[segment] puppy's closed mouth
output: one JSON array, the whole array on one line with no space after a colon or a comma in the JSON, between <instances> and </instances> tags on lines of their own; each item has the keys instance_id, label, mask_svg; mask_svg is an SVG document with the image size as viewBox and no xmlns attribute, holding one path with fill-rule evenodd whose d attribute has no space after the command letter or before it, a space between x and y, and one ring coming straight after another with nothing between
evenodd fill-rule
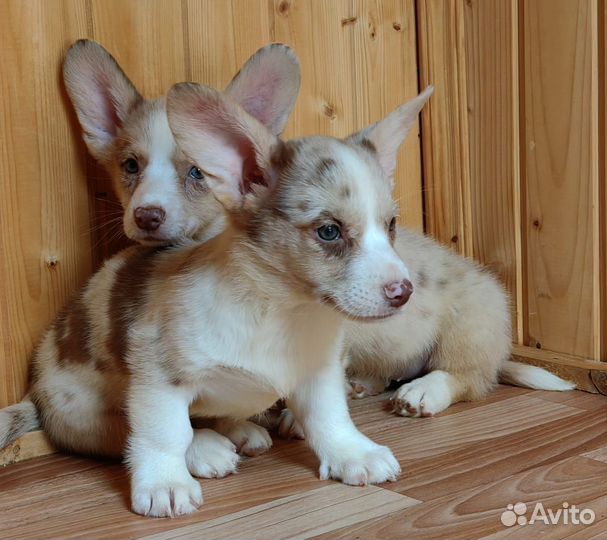
<instances>
[{"instance_id":1,"label":"puppy's closed mouth","mask_svg":"<svg viewBox=\"0 0 607 540\"><path fill-rule=\"evenodd\" d=\"M380 321L393 316L401 310L392 308L390 311L382 314L364 315L351 313L342 307L329 295L326 295L321 298L321 302L330 306L337 311L343 316L352 321L367 322Z\"/></svg>"},{"instance_id":2,"label":"puppy's closed mouth","mask_svg":"<svg viewBox=\"0 0 607 540\"><path fill-rule=\"evenodd\" d=\"M143 237L133 239L142 244L150 246L163 245L171 242L173 240L168 237L160 237L152 235L148 235Z\"/></svg>"}]
</instances>

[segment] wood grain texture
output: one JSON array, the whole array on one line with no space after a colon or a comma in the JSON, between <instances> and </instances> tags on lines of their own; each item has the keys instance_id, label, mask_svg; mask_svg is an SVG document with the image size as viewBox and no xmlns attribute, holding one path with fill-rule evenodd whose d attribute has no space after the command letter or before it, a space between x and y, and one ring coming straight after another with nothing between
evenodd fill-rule
<instances>
[{"instance_id":1,"label":"wood grain texture","mask_svg":"<svg viewBox=\"0 0 607 540\"><path fill-rule=\"evenodd\" d=\"M465 50L466 59L465 68L469 139L470 179L470 221L473 255L499 277L511 296L513 335L517 335L517 314L522 311L518 304L520 284L517 280L517 268L519 260L516 235L519 224L517 209L520 202L518 198L518 94L516 65L518 50L518 20L511 0L470 0L464 4Z\"/></svg>"},{"instance_id":2,"label":"wood grain texture","mask_svg":"<svg viewBox=\"0 0 607 540\"><path fill-rule=\"evenodd\" d=\"M184 46L187 52L189 63L188 79L210 85L222 89L226 86L244 63L255 51L273 40L272 20L270 16L270 5L268 0L231 0L225 1L207 0L203 1L189 0L184 3Z\"/></svg>"},{"instance_id":3,"label":"wood grain texture","mask_svg":"<svg viewBox=\"0 0 607 540\"><path fill-rule=\"evenodd\" d=\"M607 1L599 0L598 23L599 21L598 44L599 68L598 72L599 82L598 102L599 116L599 212L600 242L599 277L599 282L601 290L601 301L600 324L602 329L601 334L601 353L600 358L603 362L607 362Z\"/></svg>"},{"instance_id":4,"label":"wood grain texture","mask_svg":"<svg viewBox=\"0 0 607 540\"><path fill-rule=\"evenodd\" d=\"M480 538L508 532L498 520L506 505L520 500L529 504L539 501L555 509L564 501L591 508L603 516L604 479L607 474L607 464L596 458L607 445L606 397L576 392L561 394L556 402L545 398L555 394L502 386L485 402L461 403L434 419L408 419L394 416L382 407L389 394L351 402L352 416L361 430L379 443L391 446L404 469L400 480L365 490L317 480L318 462L302 441L277 441L269 453L243 461L239 473L220 480L202 480L206 502L195 515L173 520L148 519L133 515L128 509L128 481L125 468L118 464L60 455L39 458L0 469L0 517L2 538L146 538L230 537L307 538ZM601 527L590 529L596 537L607 532L602 516ZM558 529L546 538L565 537L566 529ZM534 528L524 530L535 535Z\"/></svg>"},{"instance_id":5,"label":"wood grain texture","mask_svg":"<svg viewBox=\"0 0 607 540\"><path fill-rule=\"evenodd\" d=\"M523 530L519 528L512 533L501 524L500 516L510 503L521 502L532 508L539 501L547 508L559 509L564 501L575 501L576 506L593 509L600 517L604 507L604 495L596 480L607 476L607 464L577 456L571 458L547 463L504 478L500 477L481 486L457 491L441 497L437 497L387 518L380 518L315 537L325 539L367 538L380 539L406 538L427 539L469 539L495 537L531 538L536 524L529 525ZM540 537L550 531L550 538L563 538L565 533L577 532L566 525L556 525L534 532ZM605 533L605 522L600 529Z\"/></svg>"},{"instance_id":6,"label":"wood grain texture","mask_svg":"<svg viewBox=\"0 0 607 540\"><path fill-rule=\"evenodd\" d=\"M600 461L604 463L607 463L607 446L605 447L599 448L595 450L582 454L585 458L586 457Z\"/></svg>"},{"instance_id":7,"label":"wood grain texture","mask_svg":"<svg viewBox=\"0 0 607 540\"><path fill-rule=\"evenodd\" d=\"M526 203L526 212L523 225L526 242L528 313L526 343L555 351L598 359L599 347L596 300L599 296L596 273L597 219L596 187L598 183L596 122L598 118L596 95L596 0L535 0L523 3L523 60L524 89L522 93L521 112L525 121L522 134L523 160L523 179Z\"/></svg>"},{"instance_id":8,"label":"wood grain texture","mask_svg":"<svg viewBox=\"0 0 607 540\"><path fill-rule=\"evenodd\" d=\"M44 432L40 431L34 431L25 434L10 445L4 448L0 449L0 467L9 465L37 457L47 456L56 452L56 450L51 444Z\"/></svg>"},{"instance_id":9,"label":"wood grain texture","mask_svg":"<svg viewBox=\"0 0 607 540\"><path fill-rule=\"evenodd\" d=\"M422 147L425 202L424 206L426 232L464 255L473 255L471 223L469 138L467 106L465 37L464 20L464 3L456 0L417 0L420 86L435 84L435 94L422 112L424 128L422 135Z\"/></svg>"},{"instance_id":10,"label":"wood grain texture","mask_svg":"<svg viewBox=\"0 0 607 540\"><path fill-rule=\"evenodd\" d=\"M2 255L0 263L0 407L19 401L25 392L29 355L47 324L73 291L84 281L91 271L91 248L89 228L89 200L86 179L82 174L83 163L73 119L68 112L68 102L61 84L60 63L67 47L87 30L84 3L74 4L68 0L16 2L6 1L1 2L0 33L1 62L0 97L2 119L0 126L0 251Z\"/></svg>"},{"instance_id":11,"label":"wood grain texture","mask_svg":"<svg viewBox=\"0 0 607 540\"><path fill-rule=\"evenodd\" d=\"M244 538L278 540L309 538L319 534L325 534L343 527L349 527L357 523L403 510L420 502L414 499L372 486L363 487L356 489L338 484L334 484L283 498L250 508L246 510L203 523L181 528L170 537L182 540ZM141 540L162 540L166 538L165 532L145 537Z\"/></svg>"},{"instance_id":12,"label":"wood grain texture","mask_svg":"<svg viewBox=\"0 0 607 540\"><path fill-rule=\"evenodd\" d=\"M416 65L416 33L413 1L384 0L364 1L338 0L327 2L288 0L275 0L273 13L274 23L274 40L292 45L300 57L302 69L302 88L299 100L285 134L287 137L317 134L344 137L380 119L418 93ZM421 189L419 129L416 125L401 149L395 177L396 182L395 195L401 206L401 222L419 230L423 228Z\"/></svg>"},{"instance_id":13,"label":"wood grain texture","mask_svg":"<svg viewBox=\"0 0 607 540\"><path fill-rule=\"evenodd\" d=\"M398 1L354 0L351 21L342 18L343 29L351 34L353 42L353 62L351 66L353 95L352 113L354 114L356 130L377 121L418 93L416 42L415 5L413 0ZM423 231L423 212L420 131L417 121L400 150L395 177L394 195L400 207L400 222L414 229Z\"/></svg>"}]
</instances>

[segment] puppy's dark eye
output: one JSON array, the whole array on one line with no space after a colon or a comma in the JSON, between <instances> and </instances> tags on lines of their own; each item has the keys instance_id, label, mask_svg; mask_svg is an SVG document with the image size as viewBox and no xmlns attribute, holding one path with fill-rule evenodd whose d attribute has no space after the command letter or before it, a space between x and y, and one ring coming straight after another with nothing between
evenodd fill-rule
<instances>
[{"instance_id":1,"label":"puppy's dark eye","mask_svg":"<svg viewBox=\"0 0 607 540\"><path fill-rule=\"evenodd\" d=\"M198 167L194 166L192 166L188 173L188 176L193 179L198 180L198 181L203 179L204 177L203 173L202 172Z\"/></svg>"},{"instance_id":2,"label":"puppy's dark eye","mask_svg":"<svg viewBox=\"0 0 607 540\"><path fill-rule=\"evenodd\" d=\"M139 165L136 159L134 158L127 158L123 163L123 167L126 173L129 174L135 174L139 172Z\"/></svg>"},{"instance_id":3,"label":"puppy's dark eye","mask_svg":"<svg viewBox=\"0 0 607 540\"><path fill-rule=\"evenodd\" d=\"M317 234L320 239L326 242L333 242L341 238L341 231L339 226L335 224L331 224L322 226L317 229Z\"/></svg>"},{"instance_id":4,"label":"puppy's dark eye","mask_svg":"<svg viewBox=\"0 0 607 540\"><path fill-rule=\"evenodd\" d=\"M389 232L393 232L395 231L396 223L396 219L397 218L393 217L390 222L389 225Z\"/></svg>"}]
</instances>

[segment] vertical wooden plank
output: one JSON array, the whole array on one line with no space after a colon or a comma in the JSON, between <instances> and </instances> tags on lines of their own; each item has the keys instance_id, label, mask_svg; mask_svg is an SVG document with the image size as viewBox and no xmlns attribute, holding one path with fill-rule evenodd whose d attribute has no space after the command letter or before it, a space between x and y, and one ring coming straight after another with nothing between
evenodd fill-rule
<instances>
[{"instance_id":1,"label":"vertical wooden plank","mask_svg":"<svg viewBox=\"0 0 607 540\"><path fill-rule=\"evenodd\" d=\"M416 95L418 91L416 67L416 35L414 5L413 0L337 0L330 2L274 0L275 39L293 46L300 57L303 77L301 94L286 136L298 136L310 134L323 134L343 137L383 117L397 106ZM395 194L401 205L401 222L421 230L423 225L421 187L419 130L417 126L401 150L396 176Z\"/></svg>"},{"instance_id":2,"label":"vertical wooden plank","mask_svg":"<svg viewBox=\"0 0 607 540\"><path fill-rule=\"evenodd\" d=\"M599 113L598 118L599 126L599 200L603 203L599 205L600 231L600 243L599 280L601 291L601 309L600 320L601 350L600 359L607 363L607 1L599 0L599 9L598 13L599 31L598 51L599 57Z\"/></svg>"},{"instance_id":3,"label":"vertical wooden plank","mask_svg":"<svg viewBox=\"0 0 607 540\"><path fill-rule=\"evenodd\" d=\"M184 4L186 11L186 26L185 43L190 59L191 70L190 79L222 89L226 86L242 65L256 50L272 41L270 28L269 7L268 0L187 0Z\"/></svg>"},{"instance_id":4,"label":"vertical wooden plank","mask_svg":"<svg viewBox=\"0 0 607 540\"><path fill-rule=\"evenodd\" d=\"M596 94L596 75L597 5L596 0L534 0L524 2L523 101L525 124L523 128L524 160L522 170L526 202L525 233L527 241L528 319L526 343L551 350L596 359L599 355L595 302L599 296L595 271L596 229L596 199L598 149L596 122L598 118Z\"/></svg>"},{"instance_id":5,"label":"vertical wooden plank","mask_svg":"<svg viewBox=\"0 0 607 540\"><path fill-rule=\"evenodd\" d=\"M275 39L294 47L301 61L302 75L302 86L297 106L293 114L289 129L285 135L289 137L318 134L337 136L345 136L356 129L353 112L355 104L353 92L354 68L352 34L352 27L358 28L357 19L354 14L351 0L338 0L330 2L275 0L274 5Z\"/></svg>"},{"instance_id":6,"label":"vertical wooden plank","mask_svg":"<svg viewBox=\"0 0 607 540\"><path fill-rule=\"evenodd\" d=\"M0 44L1 54L0 102L2 109L0 128L0 147L2 151L0 162L0 298L0 333L1 343L0 378L0 408L16 401L25 393L29 356L45 327L73 290L83 282L90 272L91 266L87 184L82 176L83 162L76 141L78 137L61 82L60 66L64 53L72 41L86 34L86 17L84 3L65 0L16 2L2 0L0 10Z\"/></svg>"},{"instance_id":7,"label":"vertical wooden plank","mask_svg":"<svg viewBox=\"0 0 607 540\"><path fill-rule=\"evenodd\" d=\"M516 231L519 226L516 209L520 203L516 183L518 179L517 158L518 122L517 54L518 46L517 33L518 23L512 0L470 0L465 3L464 16L465 29L466 81L469 133L471 225L472 251L476 258L499 276L511 295L514 334L517 334L517 318L518 304Z\"/></svg>"},{"instance_id":8,"label":"vertical wooden plank","mask_svg":"<svg viewBox=\"0 0 607 540\"><path fill-rule=\"evenodd\" d=\"M142 94L149 99L163 96L174 83L186 80L186 56L184 48L183 25L184 16L181 0L147 0L143 3L139 0L89 0L91 4L92 18L92 37L111 52Z\"/></svg>"},{"instance_id":9,"label":"vertical wooden plank","mask_svg":"<svg viewBox=\"0 0 607 540\"><path fill-rule=\"evenodd\" d=\"M464 28L464 3L456 0L417 0L417 7L420 83L422 87L430 83L436 86L435 94L422 113L423 123L422 146L426 221L426 231L437 239L463 254L473 256L471 223L470 184L466 82L466 62Z\"/></svg>"},{"instance_id":10,"label":"vertical wooden plank","mask_svg":"<svg viewBox=\"0 0 607 540\"><path fill-rule=\"evenodd\" d=\"M376 121L418 93L415 11L414 0L399 2L380 0L354 0L352 14L353 20L345 25L353 40L353 98L355 102L352 112L356 129ZM421 176L421 157L419 125L416 125L401 148L395 176L395 197L399 202L401 213L401 223L423 231L423 206Z\"/></svg>"}]
</instances>

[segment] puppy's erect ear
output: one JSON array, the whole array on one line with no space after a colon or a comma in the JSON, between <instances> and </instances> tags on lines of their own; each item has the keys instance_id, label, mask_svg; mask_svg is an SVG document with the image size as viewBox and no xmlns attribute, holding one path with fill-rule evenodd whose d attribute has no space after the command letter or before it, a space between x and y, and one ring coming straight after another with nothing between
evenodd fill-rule
<instances>
[{"instance_id":1,"label":"puppy's erect ear","mask_svg":"<svg viewBox=\"0 0 607 540\"><path fill-rule=\"evenodd\" d=\"M280 135L283 130L296 101L300 86L300 70L299 61L293 50L287 46L280 44L271 44L260 49L248 60L226 88L225 93L240 104L244 110L260 121L275 135Z\"/></svg>"},{"instance_id":2,"label":"puppy's erect ear","mask_svg":"<svg viewBox=\"0 0 607 540\"><path fill-rule=\"evenodd\" d=\"M355 143L360 143L366 140L371 142L377 153L377 157L384 172L390 179L393 175L396 167L397 152L400 146L417 119L419 113L434 91L433 86L428 86L423 92L413 99L395 110L382 120L350 136L348 140Z\"/></svg>"},{"instance_id":3,"label":"puppy's erect ear","mask_svg":"<svg viewBox=\"0 0 607 540\"><path fill-rule=\"evenodd\" d=\"M270 160L274 147L281 142L268 129L230 98L209 87L192 83L181 83L172 87L167 96L167 112L171 129L179 146L205 174L207 183L219 201L229 210L236 211L257 194L261 186L271 187L273 180Z\"/></svg>"},{"instance_id":4,"label":"puppy's erect ear","mask_svg":"<svg viewBox=\"0 0 607 540\"><path fill-rule=\"evenodd\" d=\"M63 67L63 73L65 84L83 130L83 137L92 155L101 161L107 160L110 146L119 129L134 106L143 99L112 56L98 43L88 40L79 40L73 44L67 53Z\"/></svg>"}]
</instances>

